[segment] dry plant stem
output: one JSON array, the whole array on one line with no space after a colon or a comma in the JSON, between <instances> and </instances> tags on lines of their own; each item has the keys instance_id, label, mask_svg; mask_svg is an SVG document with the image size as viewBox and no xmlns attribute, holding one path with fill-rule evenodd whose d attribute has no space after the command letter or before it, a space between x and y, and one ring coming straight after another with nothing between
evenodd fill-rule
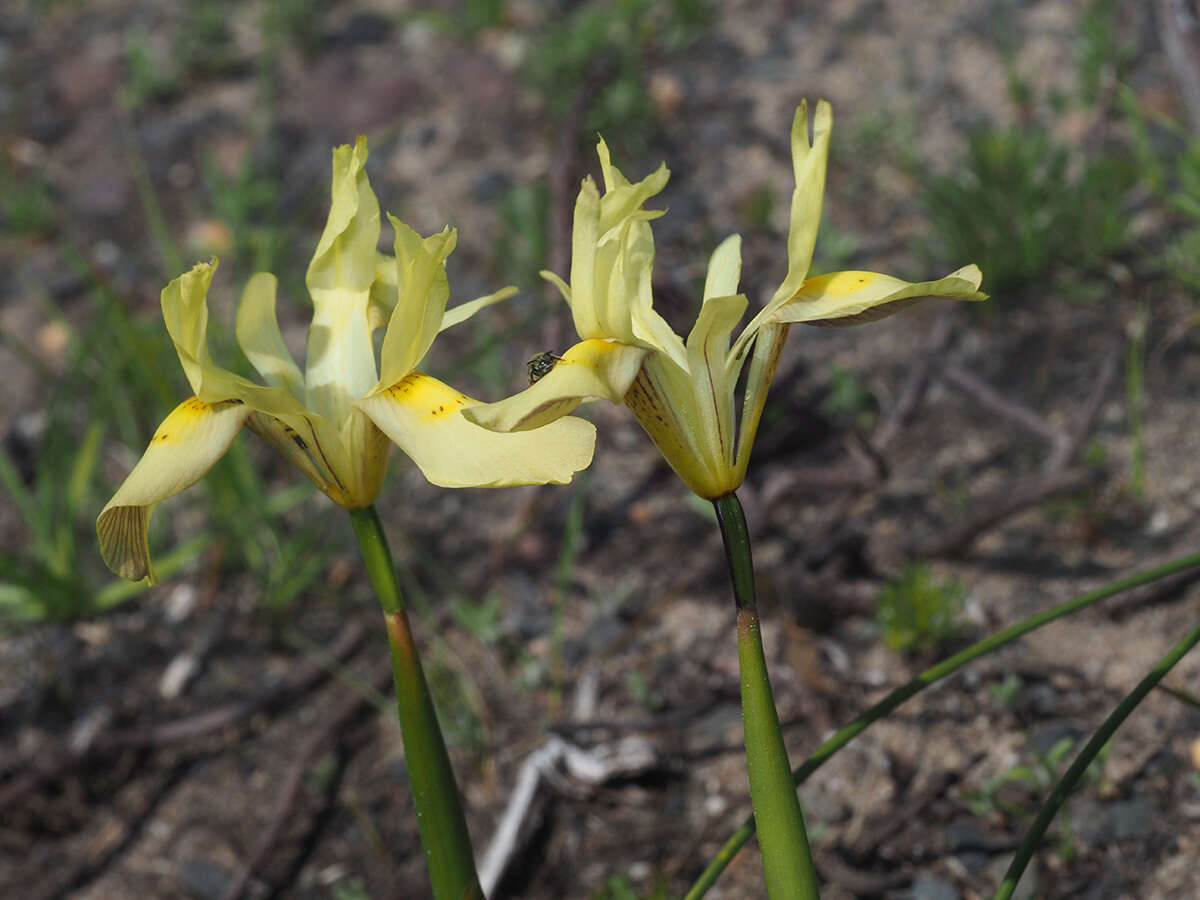
<instances>
[{"instance_id":1,"label":"dry plant stem","mask_svg":"<svg viewBox=\"0 0 1200 900\"><path fill-rule=\"evenodd\" d=\"M816 900L820 896L798 795L795 789L767 671L758 618L750 542L743 511L735 493L713 500L721 530L732 580L737 611L737 636L748 777L768 893L772 900Z\"/></svg>"},{"instance_id":2,"label":"dry plant stem","mask_svg":"<svg viewBox=\"0 0 1200 900\"><path fill-rule=\"evenodd\" d=\"M1010 900L1024 871L1057 813L1088 767L1125 720L1158 683L1200 640L1200 624L1198 624L1166 654L1108 716L1073 762L1065 774L1055 785L1023 839L995 895L995 900Z\"/></svg>"},{"instance_id":3,"label":"dry plant stem","mask_svg":"<svg viewBox=\"0 0 1200 900\"><path fill-rule=\"evenodd\" d=\"M391 654L397 704L410 782L431 884L436 900L470 900L483 897L475 868L474 859L457 786L401 596L392 555L375 507L349 510L368 572L383 609Z\"/></svg>"},{"instance_id":4,"label":"dry plant stem","mask_svg":"<svg viewBox=\"0 0 1200 900\"><path fill-rule=\"evenodd\" d=\"M971 662L1043 626L1115 595L1200 565L1200 551L1126 577L1034 615L994 634L933 666L898 688L839 730L806 759L793 775L796 786L802 784L836 753L869 727L926 688L949 676ZM749 816L725 843L684 896L682 900L700 900L755 832L755 820Z\"/></svg>"}]
</instances>

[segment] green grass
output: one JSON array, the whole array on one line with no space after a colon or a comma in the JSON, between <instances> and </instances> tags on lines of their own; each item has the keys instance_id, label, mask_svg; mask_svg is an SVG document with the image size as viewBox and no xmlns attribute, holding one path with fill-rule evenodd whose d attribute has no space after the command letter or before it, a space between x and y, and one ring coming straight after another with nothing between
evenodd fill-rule
<instances>
[{"instance_id":1,"label":"green grass","mask_svg":"<svg viewBox=\"0 0 1200 900\"><path fill-rule=\"evenodd\" d=\"M1044 127L1037 124L1024 126L986 125L969 134L964 155L950 175L925 175L921 201L933 230L933 245L940 260L971 260L982 268L990 293L1009 296L1027 287L1040 297L1061 282L1060 275L1076 281L1101 274L1105 263L1128 244L1128 198L1138 179L1132 155L1114 149L1078 159Z\"/></svg>"},{"instance_id":2,"label":"green grass","mask_svg":"<svg viewBox=\"0 0 1200 900\"><path fill-rule=\"evenodd\" d=\"M585 90L590 94L579 137L592 140L597 133L602 133L614 148L614 156L627 157L645 149L648 136L654 133L657 114L648 89L646 60L673 54L697 41L712 24L715 12L709 0L669 0L660 4L644 0L591 0L575 5L566 16L547 16L533 37L525 57L524 76L527 83L542 96L552 116L563 116Z\"/></svg>"}]
</instances>

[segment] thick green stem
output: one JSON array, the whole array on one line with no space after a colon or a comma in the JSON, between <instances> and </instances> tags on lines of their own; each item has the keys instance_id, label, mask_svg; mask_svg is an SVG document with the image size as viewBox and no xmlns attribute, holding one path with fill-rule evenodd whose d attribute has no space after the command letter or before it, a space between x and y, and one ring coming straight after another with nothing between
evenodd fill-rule
<instances>
[{"instance_id":1,"label":"thick green stem","mask_svg":"<svg viewBox=\"0 0 1200 900\"><path fill-rule=\"evenodd\" d=\"M725 545L737 611L737 636L748 777L768 893L772 900L818 900L818 887L799 799L794 785L768 675L758 617L750 541L742 509L735 493L713 500Z\"/></svg>"},{"instance_id":2,"label":"thick green stem","mask_svg":"<svg viewBox=\"0 0 1200 900\"><path fill-rule=\"evenodd\" d=\"M370 578L383 608L392 659L396 698L409 777L431 884L436 900L469 900L482 897L459 793L405 610L388 542L374 507L349 510Z\"/></svg>"},{"instance_id":3,"label":"thick green stem","mask_svg":"<svg viewBox=\"0 0 1200 900\"><path fill-rule=\"evenodd\" d=\"M1010 900L1024 871L1057 813L1088 767L1125 720L1155 686L1200 640L1200 624L1198 624L1164 656L1108 716L1052 790L1025 835L995 895L995 900Z\"/></svg>"},{"instance_id":4,"label":"thick green stem","mask_svg":"<svg viewBox=\"0 0 1200 900\"><path fill-rule=\"evenodd\" d=\"M1200 565L1200 551L1140 572L1050 608L998 632L931 667L895 690L838 731L811 755L794 772L795 784L800 785L836 753L874 723L926 688L942 680L971 662L1043 626L1117 594ZM686 893L683 900L700 900L755 832L754 818L749 816L731 836Z\"/></svg>"}]
</instances>

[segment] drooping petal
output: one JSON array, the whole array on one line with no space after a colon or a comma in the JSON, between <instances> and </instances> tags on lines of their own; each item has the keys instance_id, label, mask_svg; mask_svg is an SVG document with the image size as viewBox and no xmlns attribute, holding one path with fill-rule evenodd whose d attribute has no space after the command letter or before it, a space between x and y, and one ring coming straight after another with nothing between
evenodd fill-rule
<instances>
[{"instance_id":1,"label":"drooping petal","mask_svg":"<svg viewBox=\"0 0 1200 900\"><path fill-rule=\"evenodd\" d=\"M695 406L695 397L688 372L665 355L651 354L647 358L625 397L625 402L668 463L694 493L709 500L723 495L738 487L732 481L732 467L720 465L706 451L700 436L700 416Z\"/></svg>"},{"instance_id":2,"label":"drooping petal","mask_svg":"<svg viewBox=\"0 0 1200 900\"><path fill-rule=\"evenodd\" d=\"M345 449L350 465L350 482L352 487L347 493L347 506L351 508L363 508L373 503L382 489L392 442L361 409L355 407L342 425L340 443Z\"/></svg>"},{"instance_id":3,"label":"drooping petal","mask_svg":"<svg viewBox=\"0 0 1200 900\"><path fill-rule=\"evenodd\" d=\"M570 413L583 402L596 399L605 399L621 404L648 351L616 342L593 339L576 344L564 353L552 370L526 390L498 402L478 405L464 409L463 415L470 421L490 430L503 432L524 431L541 427Z\"/></svg>"},{"instance_id":4,"label":"drooping petal","mask_svg":"<svg viewBox=\"0 0 1200 900\"><path fill-rule=\"evenodd\" d=\"M282 338L276 315L276 301L277 279L272 273L260 272L252 276L244 289L235 319L235 331L238 342L247 358L268 384L286 389L299 400L303 395L303 376Z\"/></svg>"},{"instance_id":5,"label":"drooping petal","mask_svg":"<svg viewBox=\"0 0 1200 900\"><path fill-rule=\"evenodd\" d=\"M412 459L431 483L445 487L498 487L524 484L569 483L573 474L591 463L596 431L589 422L569 416L532 431L501 433L490 431L467 420L460 412L479 403L428 375L413 371L387 390L358 401L357 406Z\"/></svg>"},{"instance_id":6,"label":"drooping petal","mask_svg":"<svg viewBox=\"0 0 1200 900\"><path fill-rule=\"evenodd\" d=\"M481 309L504 300L518 293L518 289L514 286L508 286L493 293L458 305L445 311L439 330L439 333L470 318Z\"/></svg>"},{"instance_id":7,"label":"drooping petal","mask_svg":"<svg viewBox=\"0 0 1200 900\"><path fill-rule=\"evenodd\" d=\"M747 299L742 295L707 297L687 341L688 367L696 412L699 416L698 435L712 469L718 470L732 466L734 457L733 432L735 416L733 398L734 384L729 381L726 357L731 332L746 310Z\"/></svg>"},{"instance_id":8,"label":"drooping petal","mask_svg":"<svg viewBox=\"0 0 1200 900\"><path fill-rule=\"evenodd\" d=\"M250 407L238 402L208 403L193 397L176 407L160 425L141 459L97 518L97 530L101 552L105 562L114 573L133 581L148 577L154 581L147 541L147 528L150 516L158 503L182 491L201 478L226 451L251 412Z\"/></svg>"},{"instance_id":9,"label":"drooping petal","mask_svg":"<svg viewBox=\"0 0 1200 900\"><path fill-rule=\"evenodd\" d=\"M768 322L757 330L750 367L747 373L735 460L735 474L737 485L744 480L758 427L764 408L770 386L774 377L780 354L790 327L788 323Z\"/></svg>"},{"instance_id":10,"label":"drooping petal","mask_svg":"<svg viewBox=\"0 0 1200 900\"><path fill-rule=\"evenodd\" d=\"M308 407L336 423L348 416L352 402L372 388L377 379L370 327L369 305L372 285L376 278L378 258L376 248L380 232L379 206L364 170L367 154L366 139L360 136L354 147L339 146L333 153L332 201L328 220L308 270L306 282L314 304L314 314L308 340L306 378Z\"/></svg>"},{"instance_id":11,"label":"drooping petal","mask_svg":"<svg viewBox=\"0 0 1200 900\"><path fill-rule=\"evenodd\" d=\"M248 419L245 426L262 438L336 503L347 508L357 505L351 499L362 493L351 478L353 469L349 455L341 443L337 429L327 420L312 414L284 414L277 416L255 410Z\"/></svg>"},{"instance_id":12,"label":"drooping petal","mask_svg":"<svg viewBox=\"0 0 1200 900\"><path fill-rule=\"evenodd\" d=\"M874 272L848 271L828 274L807 280L795 297L778 309L772 317L773 321L842 327L862 324L884 318L929 297L976 301L986 300L988 296L978 290L982 277L979 268L973 264L962 268L937 281L912 283Z\"/></svg>"},{"instance_id":13,"label":"drooping petal","mask_svg":"<svg viewBox=\"0 0 1200 900\"><path fill-rule=\"evenodd\" d=\"M394 217L388 216L396 232L395 249L397 262L398 300L389 320L380 353L380 377L371 391L378 392L397 382L415 367L428 350L440 329L449 295L445 261L456 245L457 235L455 230L448 228L427 238L421 238L416 232Z\"/></svg>"}]
</instances>

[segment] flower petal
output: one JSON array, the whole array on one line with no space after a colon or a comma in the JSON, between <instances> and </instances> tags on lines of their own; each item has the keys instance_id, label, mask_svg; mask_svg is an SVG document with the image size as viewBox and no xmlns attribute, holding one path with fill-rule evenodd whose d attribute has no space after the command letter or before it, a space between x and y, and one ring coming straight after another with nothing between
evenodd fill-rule
<instances>
[{"instance_id":1,"label":"flower petal","mask_svg":"<svg viewBox=\"0 0 1200 900\"><path fill-rule=\"evenodd\" d=\"M982 277L979 267L971 264L937 281L913 283L878 273L855 271L832 273L807 280L799 292L771 316L774 321L843 327L862 324L886 317L928 297L978 301L986 300L988 296L978 290Z\"/></svg>"},{"instance_id":2,"label":"flower petal","mask_svg":"<svg viewBox=\"0 0 1200 900\"><path fill-rule=\"evenodd\" d=\"M308 340L306 378L308 407L336 423L348 416L352 401L370 390L377 380L370 324L369 302L378 264L377 244L380 232L379 207L364 170L367 154L366 138L360 137L353 148L341 145L333 153L332 201L327 223L309 267L306 282L315 307Z\"/></svg>"},{"instance_id":3,"label":"flower petal","mask_svg":"<svg viewBox=\"0 0 1200 900\"><path fill-rule=\"evenodd\" d=\"M234 386L236 375L212 363L207 342L207 293L218 262L214 259L211 263L198 263L189 271L171 281L161 293L161 305L165 323L187 378L195 394L206 402L218 402L236 397L238 393Z\"/></svg>"},{"instance_id":4,"label":"flower petal","mask_svg":"<svg viewBox=\"0 0 1200 900\"><path fill-rule=\"evenodd\" d=\"M574 211L572 239L572 258L570 274L570 305L577 334L583 339L604 338L612 336L603 332L598 316L595 290L597 241L599 237L600 209L600 195L590 176L583 180Z\"/></svg>"},{"instance_id":5,"label":"flower petal","mask_svg":"<svg viewBox=\"0 0 1200 900\"><path fill-rule=\"evenodd\" d=\"M774 377L780 354L791 325L772 321L766 323L757 330L752 358L746 380L735 460L736 481L738 485L744 480L757 430L765 405L770 386Z\"/></svg>"},{"instance_id":6,"label":"flower petal","mask_svg":"<svg viewBox=\"0 0 1200 900\"><path fill-rule=\"evenodd\" d=\"M734 356L741 357L763 323L774 316L775 312L801 289L808 274L819 225L825 185L828 152L832 128L832 106L822 99L817 105L811 137L808 126L807 101L802 101L795 113L791 136L791 144L795 186L792 198L788 239L788 270L784 280L768 302L753 318L736 341L732 351Z\"/></svg>"},{"instance_id":7,"label":"flower petal","mask_svg":"<svg viewBox=\"0 0 1200 900\"><path fill-rule=\"evenodd\" d=\"M277 279L272 273L260 272L252 276L244 289L235 319L235 331L238 342L247 358L268 384L284 388L298 399L303 396L304 378L282 338L276 315L276 301Z\"/></svg>"},{"instance_id":8,"label":"flower petal","mask_svg":"<svg viewBox=\"0 0 1200 900\"><path fill-rule=\"evenodd\" d=\"M460 304L445 312L439 329L439 333L472 317L475 313L484 308L506 299L518 293L518 289L514 286L508 286L491 294Z\"/></svg>"},{"instance_id":9,"label":"flower petal","mask_svg":"<svg viewBox=\"0 0 1200 900\"><path fill-rule=\"evenodd\" d=\"M791 141L795 186L792 199L788 239L788 273L769 305L785 300L801 287L808 273L819 227L826 177L827 159L833 121L831 104L823 100L818 102L814 117L814 125L810 139L806 101L802 101L796 111L792 128Z\"/></svg>"},{"instance_id":10,"label":"flower petal","mask_svg":"<svg viewBox=\"0 0 1200 900\"><path fill-rule=\"evenodd\" d=\"M397 261L395 257L381 252L376 253L376 274L370 290L368 309L368 327L372 333L377 329L386 325L397 303L398 291Z\"/></svg>"},{"instance_id":11,"label":"flower petal","mask_svg":"<svg viewBox=\"0 0 1200 900\"><path fill-rule=\"evenodd\" d=\"M657 170L639 182L631 184L611 162L609 150L602 138L598 143L597 152L600 159L605 187L605 192L601 207L600 234L604 235L630 217L659 217L663 211L645 211L640 208L645 202L662 191L669 180L670 173L665 164L661 164Z\"/></svg>"},{"instance_id":12,"label":"flower petal","mask_svg":"<svg viewBox=\"0 0 1200 900\"><path fill-rule=\"evenodd\" d=\"M747 301L744 295L707 297L687 341L688 367L696 412L699 417L699 441L713 471L732 467L734 458L733 431L735 415L733 401L734 384L730 382L726 359L731 332L745 312ZM718 284L728 280L727 273L714 279Z\"/></svg>"},{"instance_id":13,"label":"flower petal","mask_svg":"<svg viewBox=\"0 0 1200 900\"><path fill-rule=\"evenodd\" d=\"M733 234L726 238L716 249L710 258L707 271L703 297L705 301L713 297L723 297L737 294L742 264L740 250L741 240L739 235Z\"/></svg>"},{"instance_id":14,"label":"flower petal","mask_svg":"<svg viewBox=\"0 0 1200 900\"><path fill-rule=\"evenodd\" d=\"M541 427L572 412L580 403L595 399L607 399L620 404L635 378L648 351L616 342L593 339L576 344L564 353L552 370L524 391L495 403L481 404L464 409L463 415L470 421L490 430L502 432L523 431Z\"/></svg>"},{"instance_id":15,"label":"flower petal","mask_svg":"<svg viewBox=\"0 0 1200 900\"><path fill-rule=\"evenodd\" d=\"M533 431L506 433L492 432L467 420L460 412L479 403L430 376L414 371L385 391L362 399L356 405L415 462L430 483L445 487L499 487L525 484L568 483L574 473L586 467L591 461L595 439L595 428L584 420L569 416Z\"/></svg>"},{"instance_id":16,"label":"flower petal","mask_svg":"<svg viewBox=\"0 0 1200 900\"><path fill-rule=\"evenodd\" d=\"M625 402L668 463L694 493L707 499L713 499L734 490L738 485L732 482L733 467L707 453L701 433L702 427L689 374L666 355L652 354L647 358L625 397Z\"/></svg>"},{"instance_id":17,"label":"flower petal","mask_svg":"<svg viewBox=\"0 0 1200 900\"><path fill-rule=\"evenodd\" d=\"M441 327L449 294L448 278L445 269L445 261L456 245L457 232L449 228L425 238L397 219L388 215L396 233L395 246L398 282L398 301L390 317L381 350L380 377L371 389L374 394L394 384L415 368L428 350Z\"/></svg>"},{"instance_id":18,"label":"flower petal","mask_svg":"<svg viewBox=\"0 0 1200 900\"><path fill-rule=\"evenodd\" d=\"M148 576L154 582L147 541L147 526L151 514L158 503L180 492L201 478L226 451L251 412L249 407L239 402L208 403L193 397L176 407L160 425L141 459L97 518L97 531L102 555L110 570L134 582Z\"/></svg>"}]
</instances>

